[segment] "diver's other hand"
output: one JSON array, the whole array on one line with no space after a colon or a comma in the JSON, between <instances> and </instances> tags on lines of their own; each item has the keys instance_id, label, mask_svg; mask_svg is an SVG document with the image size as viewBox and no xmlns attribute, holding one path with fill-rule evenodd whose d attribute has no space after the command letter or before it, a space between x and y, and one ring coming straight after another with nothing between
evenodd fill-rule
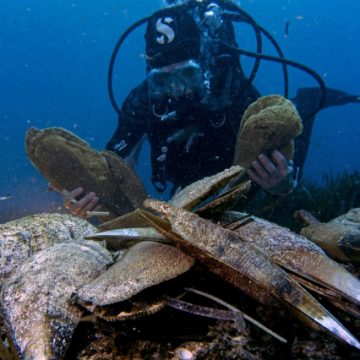
<instances>
[{"instance_id":1,"label":"diver's other hand","mask_svg":"<svg viewBox=\"0 0 360 360\"><path fill-rule=\"evenodd\" d=\"M68 209L72 214L83 218L87 218L87 211L97 211L101 210L101 206L99 203L99 199L94 192L90 192L84 195L83 187L79 187L69 192L63 190L64 207ZM78 201L75 199L82 195L83 195Z\"/></svg>"},{"instance_id":2,"label":"diver's other hand","mask_svg":"<svg viewBox=\"0 0 360 360\"><path fill-rule=\"evenodd\" d=\"M254 181L266 190L271 191L272 188L276 188L284 179L288 178L289 174L289 165L287 160L282 153L276 150L271 154L271 159L264 154L260 154L256 160L252 162L252 167L247 171L252 180Z\"/></svg>"}]
</instances>

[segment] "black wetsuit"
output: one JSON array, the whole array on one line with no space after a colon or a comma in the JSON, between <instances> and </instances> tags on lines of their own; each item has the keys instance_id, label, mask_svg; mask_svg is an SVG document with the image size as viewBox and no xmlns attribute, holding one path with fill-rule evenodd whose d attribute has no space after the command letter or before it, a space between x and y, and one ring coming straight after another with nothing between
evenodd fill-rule
<instances>
[{"instance_id":1,"label":"black wetsuit","mask_svg":"<svg viewBox=\"0 0 360 360\"><path fill-rule=\"evenodd\" d=\"M183 187L194 181L222 170L232 165L236 138L241 118L246 108L260 96L259 92L252 86L248 86L240 68L233 74L230 100L228 106L219 111L210 111L194 99L178 102L174 99L165 105L151 103L148 94L146 81L142 83L131 92L123 104L117 128L107 145L107 149L115 152L123 158L128 157L145 133L148 137L151 147L152 179L160 190L169 180L175 188L179 186ZM302 135L296 139L294 165L301 169L304 163L310 141L313 122L315 117L311 115L317 107L320 95L320 90L316 88L299 89L296 97L292 100L297 107L300 115L305 123ZM355 102L359 102L359 97L350 95L338 90L329 89L326 101L323 108ZM166 110L168 114L176 109L177 115L175 119L163 121L153 113L162 114Z\"/></svg>"},{"instance_id":2,"label":"black wetsuit","mask_svg":"<svg viewBox=\"0 0 360 360\"><path fill-rule=\"evenodd\" d=\"M117 129L107 145L107 149L115 152L123 158L128 156L145 133L148 137L151 147L152 181L160 187L170 181L175 187L187 185L194 181L222 170L232 165L237 133L242 115L248 106L260 96L255 88L246 86L246 81L240 70L234 72L232 79L230 97L228 106L218 111L210 111L197 100L193 99L177 101L173 99L165 104L151 103L148 94L146 81L142 83L131 92L123 104ZM163 121L153 113L165 113L170 113L176 109L177 113L177 118Z\"/></svg>"}]
</instances>

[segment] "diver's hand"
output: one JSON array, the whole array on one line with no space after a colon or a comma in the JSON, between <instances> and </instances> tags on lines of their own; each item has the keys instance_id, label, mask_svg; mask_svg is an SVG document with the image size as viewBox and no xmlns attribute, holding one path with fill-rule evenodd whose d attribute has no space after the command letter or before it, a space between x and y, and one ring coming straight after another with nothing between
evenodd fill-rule
<instances>
[{"instance_id":1,"label":"diver's hand","mask_svg":"<svg viewBox=\"0 0 360 360\"><path fill-rule=\"evenodd\" d=\"M64 207L68 209L72 214L83 218L87 218L87 211L101 211L101 206L99 203L99 199L94 192L90 192L83 195L84 191L82 187L79 187L69 192L65 191L62 193L64 201ZM75 199L82 195L83 196L78 200Z\"/></svg>"},{"instance_id":2,"label":"diver's hand","mask_svg":"<svg viewBox=\"0 0 360 360\"><path fill-rule=\"evenodd\" d=\"M258 159L252 162L252 166L247 172L251 179L261 186L263 188L270 191L281 183L285 179L289 176L289 165L287 160L282 153L276 150L271 154L271 159L263 154L258 155Z\"/></svg>"}]
</instances>

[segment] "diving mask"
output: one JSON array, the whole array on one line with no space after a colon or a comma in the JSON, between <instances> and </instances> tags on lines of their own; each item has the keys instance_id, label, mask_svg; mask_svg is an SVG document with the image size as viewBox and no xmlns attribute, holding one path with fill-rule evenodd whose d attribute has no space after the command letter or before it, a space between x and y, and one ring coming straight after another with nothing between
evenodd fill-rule
<instances>
[{"instance_id":1,"label":"diving mask","mask_svg":"<svg viewBox=\"0 0 360 360\"><path fill-rule=\"evenodd\" d=\"M154 68L148 73L147 80L150 96L155 98L159 98L168 96L175 97L181 97L193 93L193 92L202 88L204 83L204 79L203 72L199 64L195 60L191 59L186 61L158 68Z\"/></svg>"}]
</instances>

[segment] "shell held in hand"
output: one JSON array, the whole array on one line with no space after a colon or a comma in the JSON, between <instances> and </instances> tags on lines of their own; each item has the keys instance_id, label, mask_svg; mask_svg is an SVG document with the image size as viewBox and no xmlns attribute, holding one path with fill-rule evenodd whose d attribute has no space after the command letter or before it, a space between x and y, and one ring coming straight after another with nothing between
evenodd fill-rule
<instances>
[{"instance_id":1,"label":"shell held in hand","mask_svg":"<svg viewBox=\"0 0 360 360\"><path fill-rule=\"evenodd\" d=\"M234 165L239 165L245 168L249 168L252 162L262 153L269 155L276 149L283 153L285 157L289 160L293 159L294 145L292 140L302 132L302 121L295 107L292 102L279 95L271 95L262 97L248 107L242 118L235 149L234 161Z\"/></svg>"},{"instance_id":2,"label":"shell held in hand","mask_svg":"<svg viewBox=\"0 0 360 360\"><path fill-rule=\"evenodd\" d=\"M65 129L59 128L49 128L41 130L30 128L27 132L25 140L26 153L33 164L51 184L54 189L61 192L65 190L70 191L80 186L84 189L84 193L95 192L104 206L117 215L121 215L131 211L138 207L147 196L146 192L140 180L123 160L114 154L101 153L93 149L84 141Z\"/></svg>"}]
</instances>

